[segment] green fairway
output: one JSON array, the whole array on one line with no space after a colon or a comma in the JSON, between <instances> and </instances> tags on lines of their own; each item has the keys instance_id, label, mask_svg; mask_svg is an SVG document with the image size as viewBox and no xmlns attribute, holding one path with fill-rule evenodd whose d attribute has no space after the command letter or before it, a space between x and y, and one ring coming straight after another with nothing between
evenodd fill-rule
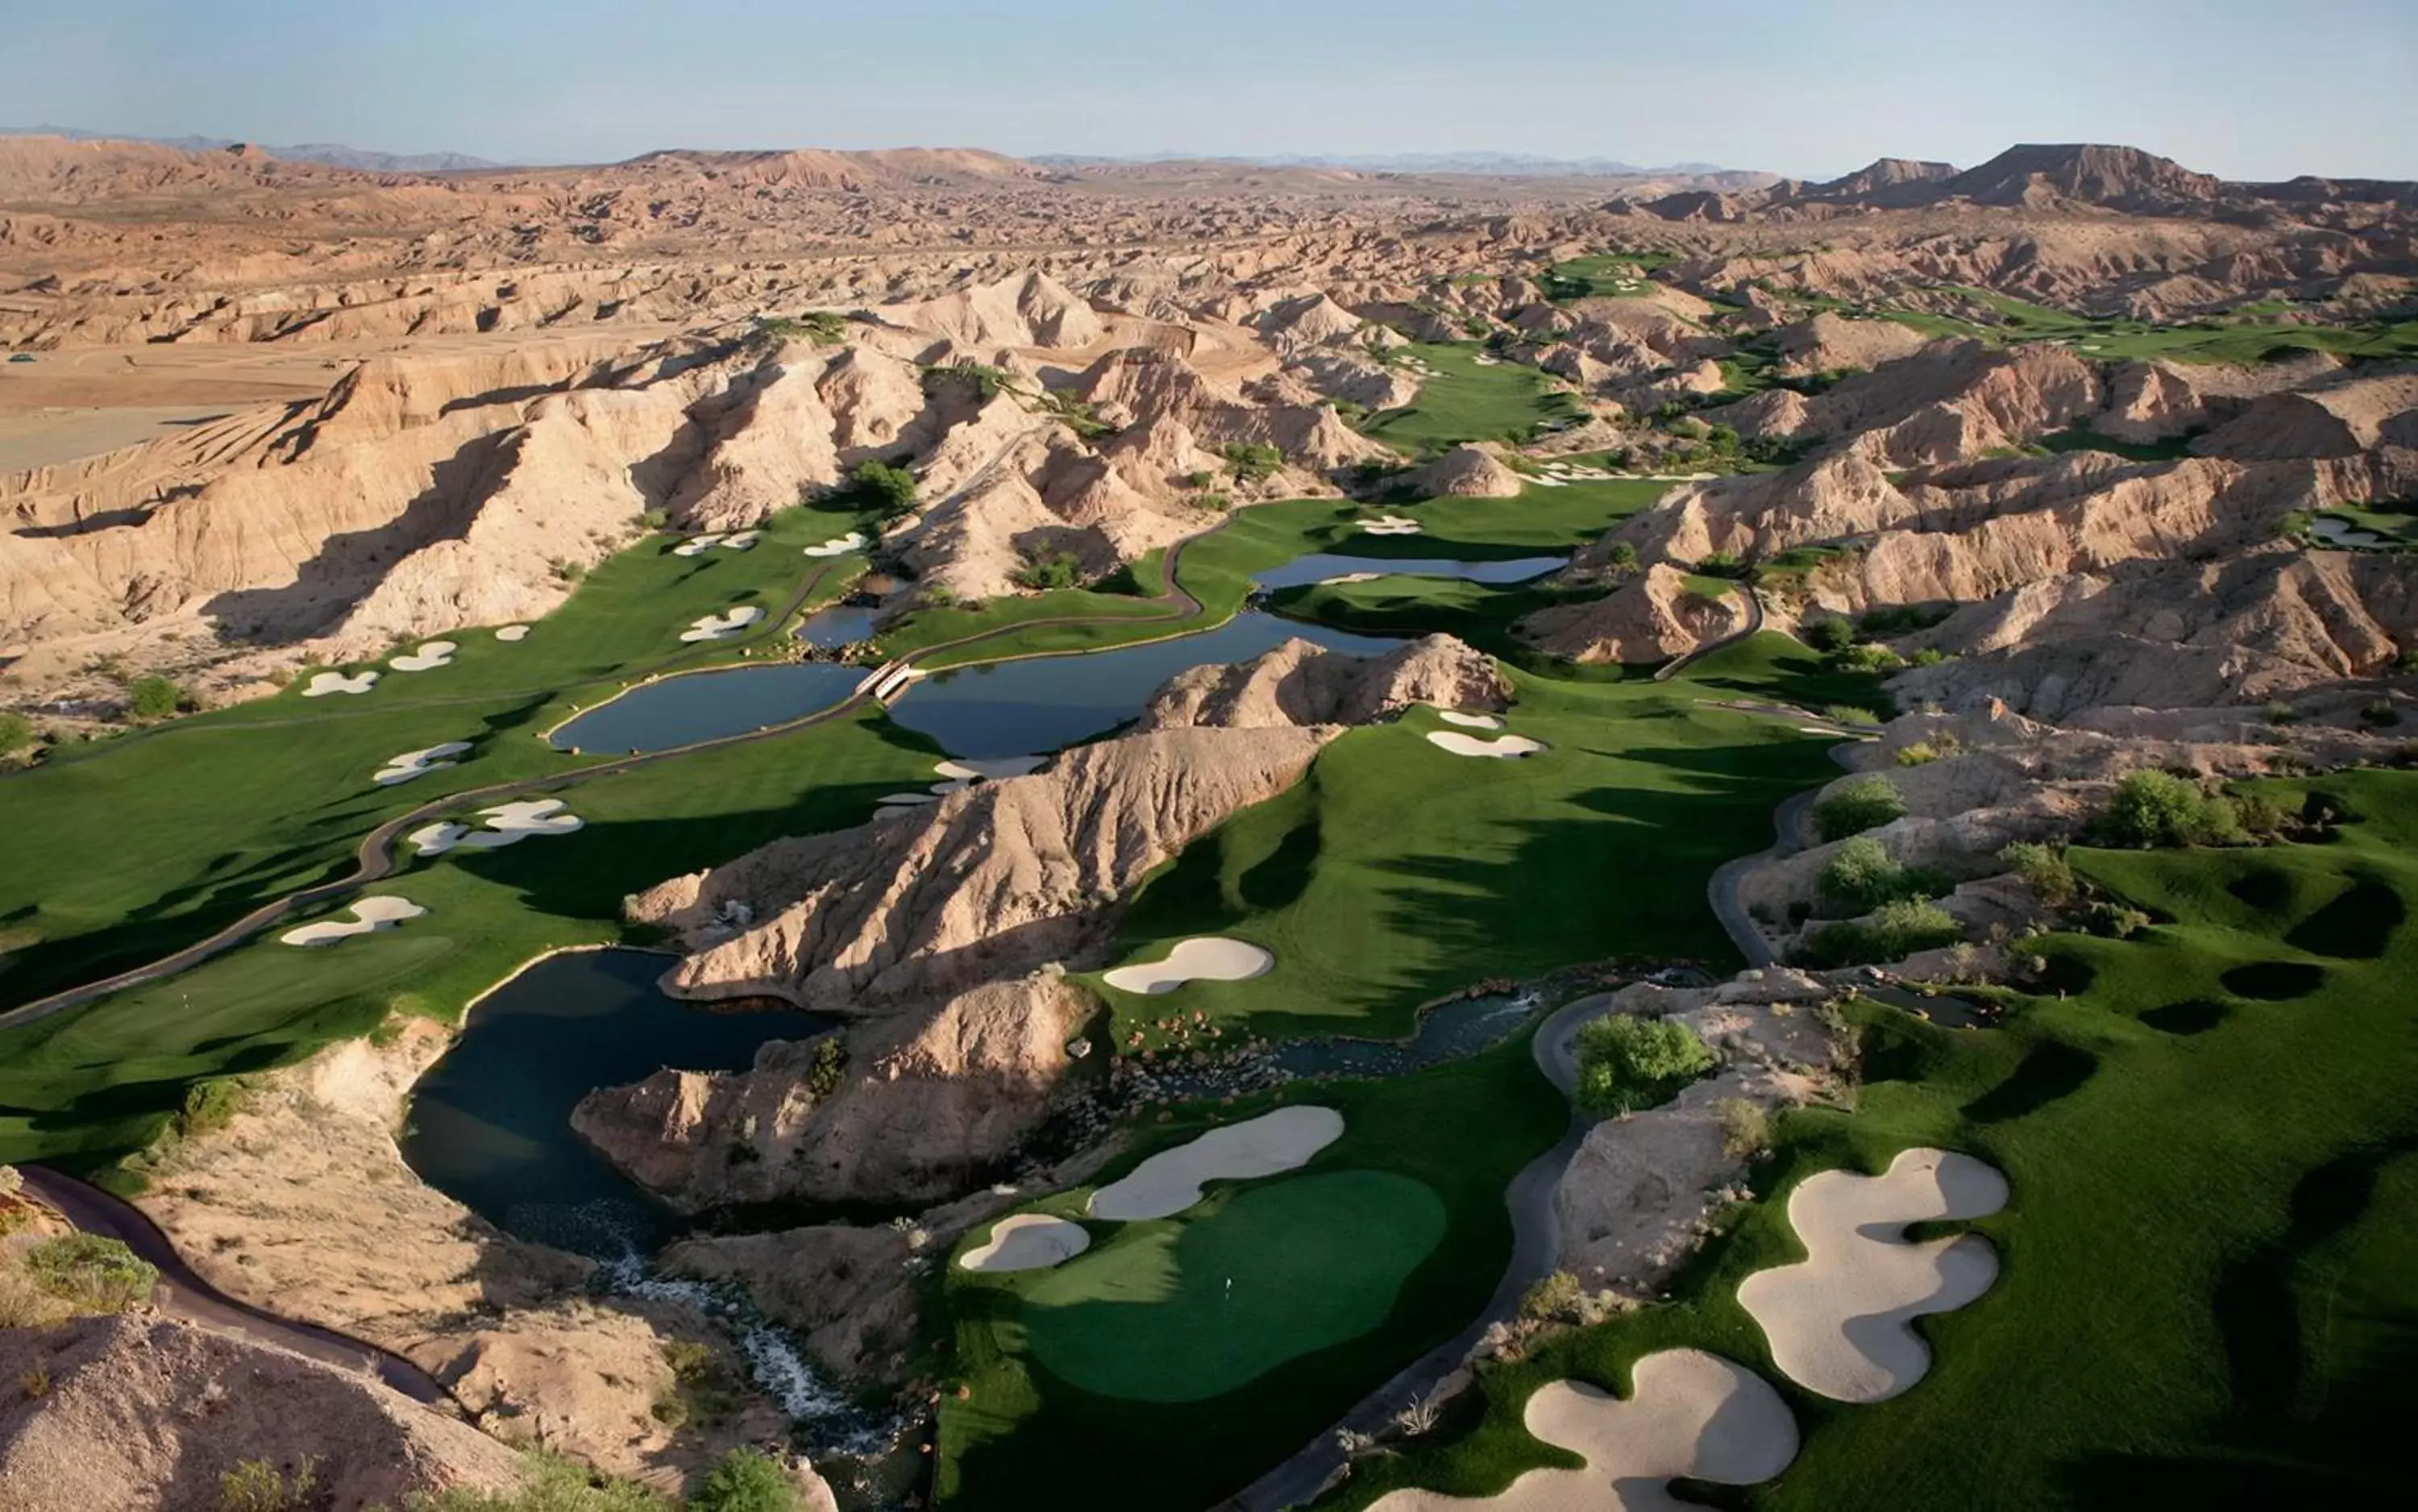
<instances>
[{"instance_id":1,"label":"green fairway","mask_svg":"<svg viewBox=\"0 0 2418 1512\"><path fill-rule=\"evenodd\" d=\"M1187 935L1217 934L1251 941L1274 953L1272 971L1246 982L1194 981L1166 996L1134 996L1086 976L1116 1007L1119 1042L1162 1043L1156 1020L1173 1008L1267 1035L1408 1033L1416 1004L1489 976L1530 977L1570 964L1623 956L1691 957L1726 968L1736 956L1704 900L1705 885L1719 863L1768 843L1772 807L1831 773L1827 737L1805 735L1776 720L1707 707L1708 690L1687 680L1575 683L1517 671L1508 732L1543 741L1549 749L1517 761L1461 757L1424 739L1446 726L1431 710L1416 710L1395 724L1350 731L1327 748L1297 787L1231 820L1151 878L1126 912L1117 961L1157 959ZM1652 887L1613 883L1622 876L1652 876Z\"/></svg>"},{"instance_id":2,"label":"green fairway","mask_svg":"<svg viewBox=\"0 0 2418 1512\"><path fill-rule=\"evenodd\" d=\"M1416 455L1475 440L1526 442L1551 424L1584 418L1581 407L1555 380L1531 367L1507 361L1477 362L1483 349L1474 344L1415 344L1407 348L1433 370L1409 405L1374 414L1360 427L1365 434L1407 454Z\"/></svg>"},{"instance_id":3,"label":"green fairway","mask_svg":"<svg viewBox=\"0 0 2418 1512\"><path fill-rule=\"evenodd\" d=\"M1386 1172L1356 1170L1297 1178L1220 1194L1175 1221L1125 1225L1103 1245L1050 1272L1025 1295L1023 1312L1030 1352L1042 1368L1074 1385L1103 1396L1157 1402L1201 1401L1242 1386L1281 1364L1359 1336L1385 1321L1405 1279L1440 1243L1447 1220L1441 1199L1417 1180Z\"/></svg>"},{"instance_id":4,"label":"green fairway","mask_svg":"<svg viewBox=\"0 0 2418 1512\"><path fill-rule=\"evenodd\" d=\"M1675 260L1675 254L1667 252L1632 252L1591 255L1569 259L1551 267L1540 280L1548 298L1560 304L1599 297L1636 297L1647 294L1650 286L1644 275Z\"/></svg>"},{"instance_id":5,"label":"green fairway","mask_svg":"<svg viewBox=\"0 0 2418 1512\"><path fill-rule=\"evenodd\" d=\"M653 538L603 565L519 644L498 643L487 630L454 632L455 664L420 673L387 671L369 695L304 699L297 686L274 697L54 753L37 768L0 776L0 831L23 863L0 869L0 1007L11 1006L175 951L263 902L348 869L359 839L382 821L454 790L575 770L593 761L551 750L541 736L577 704L597 702L626 680L663 666L715 664L787 634L778 612L808 583L816 602L835 596L863 565L855 557L813 564L798 556L798 542L822 540L830 520L801 510L777 516L754 550L674 557L669 538ZM677 636L694 619L741 602L762 605L767 621L750 637L685 647ZM395 755L459 740L475 746L458 764L392 787L375 787L371 774Z\"/></svg>"},{"instance_id":6,"label":"green fairway","mask_svg":"<svg viewBox=\"0 0 2418 1512\"><path fill-rule=\"evenodd\" d=\"M957 1509L1054 1509L1099 1491L1109 1505L1206 1508L1323 1431L1370 1388L1462 1328L1484 1305L1507 1260L1511 1230L1502 1194L1513 1173L1553 1144L1567 1126L1567 1104L1535 1066L1525 1034L1475 1057L1389 1080L1301 1086L1230 1107L1196 1106L1150 1129L1098 1177L1113 1181L1152 1153L1281 1102L1313 1103L1342 1113L1346 1131L1298 1174L1214 1188L1206 1201L1174 1219L1126 1226L1089 1225L1100 1248L1057 1271L970 1273L950 1261L940 1286L952 1328L954 1370L966 1394L941 1393L934 1505ZM1032 1210L1079 1219L1092 1186L1046 1198ZM1194 1392L1195 1371L1227 1383L1213 1395ZM1106 1389L1089 1390L1059 1372L1079 1369Z\"/></svg>"},{"instance_id":7,"label":"green fairway","mask_svg":"<svg viewBox=\"0 0 2418 1512\"><path fill-rule=\"evenodd\" d=\"M1787 1395L1807 1437L1798 1462L1744 1500L1763 1508L1907 1507L2111 1508L2161 1504L2385 1504L2405 1482L2395 1433L2418 1402L2418 1119L2410 1100L2418 1044L2406 985L2418 968L2418 772L2357 771L2263 787L2291 809L2312 789L2336 796L2358 817L2333 844L2220 851L2074 852L2076 869L2165 922L2128 941L2063 936L2047 942L2076 991L2021 1001L2003 1030L1942 1031L1876 1006L1849 1009L1862 1034L1863 1085L1855 1110L1803 1110L1784 1117L1755 1195L1667 1305L1559 1337L1520 1363L1482 1372L1483 1419L1445 1444L1370 1465L1335 1504L1361 1506L1389 1486L1417 1482L1462 1494L1488 1493L1548 1457L1518 1426L1519 1405L1543 1381L1572 1377L1625 1388L1628 1365L1645 1352L1682 1344L1718 1350L1761 1371ZM1787 1385L1735 1297L1745 1275L1801 1254L1781 1213L1792 1184L1820 1168L1882 1168L1895 1151L1918 1143L1968 1151L2003 1168L2014 1188L2009 1210L1972 1226L1998 1246L2005 1266L1994 1289L1967 1308L1924 1321L1935 1367L1905 1397L1865 1407L1825 1402ZM2299 996L2278 996L2284 966L2298 967ZM2261 997L2229 990L2256 967Z\"/></svg>"}]
</instances>

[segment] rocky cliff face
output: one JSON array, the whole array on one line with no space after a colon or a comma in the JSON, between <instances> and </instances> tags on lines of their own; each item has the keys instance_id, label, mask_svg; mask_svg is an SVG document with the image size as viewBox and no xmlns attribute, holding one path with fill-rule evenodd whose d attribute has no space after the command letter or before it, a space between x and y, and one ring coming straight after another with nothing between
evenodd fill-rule
<instances>
[{"instance_id":1,"label":"rocky cliff face","mask_svg":"<svg viewBox=\"0 0 2418 1512\"><path fill-rule=\"evenodd\" d=\"M12 1383L42 1382L11 1392L0 1413L0 1503L16 1512L222 1512L220 1478L244 1461L264 1460L289 1474L310 1462L323 1504L346 1508L400 1504L406 1497L459 1488L501 1491L519 1482L519 1454L451 1417L412 1401L374 1380L238 1337L140 1313L82 1319L53 1329L0 1330L0 1372Z\"/></svg>"},{"instance_id":2,"label":"rocky cliff face","mask_svg":"<svg viewBox=\"0 0 2418 1512\"><path fill-rule=\"evenodd\" d=\"M1744 626L1746 608L1737 593L1716 599L1691 588L1685 573L1665 562L1626 578L1602 599L1542 609L1520 622L1519 633L1540 649L1557 657L1584 664L1661 661L1692 651Z\"/></svg>"},{"instance_id":3,"label":"rocky cliff face","mask_svg":"<svg viewBox=\"0 0 2418 1512\"><path fill-rule=\"evenodd\" d=\"M1178 675L1154 695L1141 713L1139 728L1144 732L1183 727L1263 728L1370 724L1392 717L1415 703L1471 711L1500 710L1508 701L1510 686L1492 659L1451 636L1435 634L1374 658L1354 657L1294 638L1247 664L1204 665Z\"/></svg>"}]
</instances>

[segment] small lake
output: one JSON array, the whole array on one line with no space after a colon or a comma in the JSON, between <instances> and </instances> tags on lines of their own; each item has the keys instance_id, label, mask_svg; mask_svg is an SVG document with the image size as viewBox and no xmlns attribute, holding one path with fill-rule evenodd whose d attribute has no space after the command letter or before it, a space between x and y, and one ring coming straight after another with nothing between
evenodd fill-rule
<instances>
[{"instance_id":1,"label":"small lake","mask_svg":"<svg viewBox=\"0 0 2418 1512\"><path fill-rule=\"evenodd\" d=\"M874 606L837 604L821 610L806 618L794 633L796 638L814 648L828 649L852 645L872 638L879 611Z\"/></svg>"},{"instance_id":2,"label":"small lake","mask_svg":"<svg viewBox=\"0 0 2418 1512\"><path fill-rule=\"evenodd\" d=\"M745 1070L758 1046L771 1040L810 1037L835 1020L801 1012L711 1012L666 996L655 985L674 957L650 952L612 949L555 955L531 966L472 1009L457 1043L417 1083L400 1152L422 1180L518 1237L604 1259L651 1251L680 1228L679 1216L627 1181L570 1127L572 1109L590 1090L636 1082L667 1065L694 1071Z\"/></svg>"},{"instance_id":3,"label":"small lake","mask_svg":"<svg viewBox=\"0 0 2418 1512\"><path fill-rule=\"evenodd\" d=\"M1399 639L1358 635L1247 610L1215 631L1140 646L963 668L921 680L889 709L893 722L933 738L952 756L974 759L1048 753L1105 733L1137 716L1151 694L1177 674L1196 666L1249 660L1295 637L1354 655L1380 654L1402 643Z\"/></svg>"},{"instance_id":4,"label":"small lake","mask_svg":"<svg viewBox=\"0 0 2418 1512\"><path fill-rule=\"evenodd\" d=\"M865 677L868 669L828 662L758 665L671 677L640 686L572 720L555 732L550 741L557 749L608 754L650 751L740 734L799 718L844 700Z\"/></svg>"},{"instance_id":5,"label":"small lake","mask_svg":"<svg viewBox=\"0 0 2418 1512\"><path fill-rule=\"evenodd\" d=\"M1465 561L1448 558L1387 558L1315 552L1252 576L1261 587L1274 591L1362 574L1420 576L1456 579L1490 586L1502 586L1529 581L1567 568L1569 558L1563 556L1543 556L1488 561Z\"/></svg>"}]
</instances>

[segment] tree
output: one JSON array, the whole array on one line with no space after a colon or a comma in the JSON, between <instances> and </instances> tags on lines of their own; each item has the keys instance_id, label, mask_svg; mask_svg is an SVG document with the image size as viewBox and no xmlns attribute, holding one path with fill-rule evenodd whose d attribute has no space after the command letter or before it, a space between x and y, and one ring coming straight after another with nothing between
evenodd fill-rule
<instances>
[{"instance_id":1,"label":"tree","mask_svg":"<svg viewBox=\"0 0 2418 1512\"><path fill-rule=\"evenodd\" d=\"M688 1500L689 1512L798 1512L800 1501L796 1489L780 1463L758 1450L742 1447L731 1450L713 1468L697 1492Z\"/></svg>"},{"instance_id":2,"label":"tree","mask_svg":"<svg viewBox=\"0 0 2418 1512\"><path fill-rule=\"evenodd\" d=\"M2120 780L2102 829L2115 844L2143 848L2232 844L2244 839L2238 814L2227 800L2205 793L2196 782L2164 771L2145 770L2130 773Z\"/></svg>"},{"instance_id":3,"label":"tree","mask_svg":"<svg viewBox=\"0 0 2418 1512\"><path fill-rule=\"evenodd\" d=\"M918 483L915 476L906 468L867 458L849 475L852 490L868 507L876 509L885 520L907 512L915 504Z\"/></svg>"},{"instance_id":4,"label":"tree","mask_svg":"<svg viewBox=\"0 0 2418 1512\"><path fill-rule=\"evenodd\" d=\"M148 720L167 718L176 713L185 703L186 694L179 684L170 679L155 676L137 679L127 685L130 710L137 717Z\"/></svg>"},{"instance_id":5,"label":"tree","mask_svg":"<svg viewBox=\"0 0 2418 1512\"><path fill-rule=\"evenodd\" d=\"M1604 1118L1660 1105L1715 1065L1715 1056L1688 1026L1674 1019L1646 1019L1620 1015L1593 1020L1581 1028L1578 1036L1579 1075L1577 1098L1583 1109Z\"/></svg>"},{"instance_id":6,"label":"tree","mask_svg":"<svg viewBox=\"0 0 2418 1512\"><path fill-rule=\"evenodd\" d=\"M2019 842L2005 847L1998 855L2041 902L2053 908L2061 908L2072 902L2078 893L2078 883L2061 850L2045 844Z\"/></svg>"},{"instance_id":7,"label":"tree","mask_svg":"<svg viewBox=\"0 0 2418 1512\"><path fill-rule=\"evenodd\" d=\"M1817 832L1824 842L1838 840L1888 823L1906 813L1905 802L1893 784L1884 775L1869 774L1844 781L1814 805L1813 813Z\"/></svg>"},{"instance_id":8,"label":"tree","mask_svg":"<svg viewBox=\"0 0 2418 1512\"><path fill-rule=\"evenodd\" d=\"M1843 651L1854 642L1855 629L1847 619L1838 616L1804 620L1799 627L1800 637L1807 645L1819 651L1833 654Z\"/></svg>"},{"instance_id":9,"label":"tree","mask_svg":"<svg viewBox=\"0 0 2418 1512\"><path fill-rule=\"evenodd\" d=\"M1071 554L1041 552L1027 555L1023 566L1014 574L1014 581L1021 588L1039 590L1071 588L1077 583L1080 571L1079 559Z\"/></svg>"}]
</instances>

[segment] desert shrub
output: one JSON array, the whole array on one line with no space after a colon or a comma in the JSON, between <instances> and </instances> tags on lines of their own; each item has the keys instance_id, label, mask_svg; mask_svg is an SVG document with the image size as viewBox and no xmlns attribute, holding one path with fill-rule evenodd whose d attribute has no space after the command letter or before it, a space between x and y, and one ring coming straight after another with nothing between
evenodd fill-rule
<instances>
[{"instance_id":1,"label":"desert shrub","mask_svg":"<svg viewBox=\"0 0 2418 1512\"><path fill-rule=\"evenodd\" d=\"M794 1486L779 1463L759 1450L742 1447L730 1450L712 1470L698 1491L688 1500L688 1512L797 1512L801 1503Z\"/></svg>"},{"instance_id":2,"label":"desert shrub","mask_svg":"<svg viewBox=\"0 0 2418 1512\"><path fill-rule=\"evenodd\" d=\"M419 1492L405 1498L405 1512L668 1512L667 1504L655 1492L633 1483L599 1476L572 1462L543 1451L531 1451L523 1459L523 1477L519 1487L501 1492L461 1487L436 1493Z\"/></svg>"},{"instance_id":3,"label":"desert shrub","mask_svg":"<svg viewBox=\"0 0 2418 1512\"><path fill-rule=\"evenodd\" d=\"M33 744L37 737L36 729L31 720L22 713L14 711L0 711L0 756L12 755Z\"/></svg>"},{"instance_id":4,"label":"desert shrub","mask_svg":"<svg viewBox=\"0 0 2418 1512\"><path fill-rule=\"evenodd\" d=\"M1693 564L1693 570L1701 575L1735 579L1744 576L1745 568L1737 553L1722 550L1716 550L1706 554Z\"/></svg>"},{"instance_id":5,"label":"desert shrub","mask_svg":"<svg viewBox=\"0 0 2418 1512\"><path fill-rule=\"evenodd\" d=\"M318 1488L317 1459L306 1456L290 1474L279 1465L267 1459L244 1460L221 1475L217 1512L296 1512L312 1505Z\"/></svg>"},{"instance_id":6,"label":"desert shrub","mask_svg":"<svg viewBox=\"0 0 2418 1512\"><path fill-rule=\"evenodd\" d=\"M1740 1098L1726 1098L1715 1102L1714 1109L1722 1132L1724 1154L1733 1159L1750 1160L1760 1156L1769 1148L1771 1133L1769 1113L1762 1105Z\"/></svg>"},{"instance_id":7,"label":"desert shrub","mask_svg":"<svg viewBox=\"0 0 2418 1512\"><path fill-rule=\"evenodd\" d=\"M22 1192L23 1184L23 1172L14 1165L0 1164L0 1199L13 1199Z\"/></svg>"},{"instance_id":8,"label":"desert shrub","mask_svg":"<svg viewBox=\"0 0 2418 1512\"><path fill-rule=\"evenodd\" d=\"M46 1240L26 1251L23 1263L25 1274L40 1291L84 1312L118 1312L147 1300L159 1275L155 1267L138 1258L121 1241L94 1234L73 1233Z\"/></svg>"},{"instance_id":9,"label":"desert shrub","mask_svg":"<svg viewBox=\"0 0 2418 1512\"><path fill-rule=\"evenodd\" d=\"M1924 648L1917 650L1908 658L1908 664L1917 667L1930 666L1939 664L1947 660L1946 653L1936 648Z\"/></svg>"},{"instance_id":10,"label":"desert shrub","mask_svg":"<svg viewBox=\"0 0 2418 1512\"><path fill-rule=\"evenodd\" d=\"M1876 773L1855 777L1844 782L1814 805L1813 815L1817 833L1824 842L1838 840L1889 823L1907 812L1905 801L1894 785L1885 776Z\"/></svg>"},{"instance_id":11,"label":"desert shrub","mask_svg":"<svg viewBox=\"0 0 2418 1512\"><path fill-rule=\"evenodd\" d=\"M2092 935L2120 939L2128 939L2151 923L2150 915L2139 909L2103 900L2090 903L2074 917L2080 927Z\"/></svg>"},{"instance_id":12,"label":"desert shrub","mask_svg":"<svg viewBox=\"0 0 2418 1512\"><path fill-rule=\"evenodd\" d=\"M1935 903L1908 899L1885 904L1866 921L1833 924L1816 931L1808 939L1800 954L1804 964L1823 968L1894 961L1921 951L1951 945L1961 937L1961 929L1952 916Z\"/></svg>"},{"instance_id":13,"label":"desert shrub","mask_svg":"<svg viewBox=\"0 0 2418 1512\"><path fill-rule=\"evenodd\" d=\"M1880 718L1870 710L1856 706L1834 704L1826 707L1820 711L1823 718L1837 724L1875 728L1881 723Z\"/></svg>"},{"instance_id":14,"label":"desert shrub","mask_svg":"<svg viewBox=\"0 0 2418 1512\"><path fill-rule=\"evenodd\" d=\"M2261 716L2270 725L2281 726L2288 725L2298 722L2299 714L2289 704L2278 700L2269 702L2262 707Z\"/></svg>"},{"instance_id":15,"label":"desert shrub","mask_svg":"<svg viewBox=\"0 0 2418 1512\"><path fill-rule=\"evenodd\" d=\"M1229 443L1220 451L1232 475L1238 482L1250 483L1261 481L1276 473L1283 465L1283 455L1276 446L1263 444Z\"/></svg>"},{"instance_id":16,"label":"desert shrub","mask_svg":"<svg viewBox=\"0 0 2418 1512\"><path fill-rule=\"evenodd\" d=\"M23 1397L28 1399L38 1399L48 1395L52 1384L49 1373L45 1367L34 1367L21 1373L19 1385Z\"/></svg>"},{"instance_id":17,"label":"desert shrub","mask_svg":"<svg viewBox=\"0 0 2418 1512\"><path fill-rule=\"evenodd\" d=\"M2018 841L2004 848L1997 855L2041 902L2052 908L2061 908L2071 903L2079 893L2076 878L2061 849L2045 844Z\"/></svg>"},{"instance_id":18,"label":"desert shrub","mask_svg":"<svg viewBox=\"0 0 2418 1512\"><path fill-rule=\"evenodd\" d=\"M1597 1019L1583 1026L1578 1034L1578 1101L1584 1109L1601 1118L1659 1106L1716 1064L1712 1051L1684 1024L1673 1019L1645 1019L1624 1015Z\"/></svg>"},{"instance_id":19,"label":"desert shrub","mask_svg":"<svg viewBox=\"0 0 2418 1512\"><path fill-rule=\"evenodd\" d=\"M1868 642L1850 646L1831 658L1834 664L1845 671L1875 673L1896 670L1905 665L1904 659L1886 645Z\"/></svg>"},{"instance_id":20,"label":"desert shrub","mask_svg":"<svg viewBox=\"0 0 2418 1512\"><path fill-rule=\"evenodd\" d=\"M1855 628L1847 619L1836 616L1804 620L1799 627L1799 637L1810 647L1822 652L1833 654L1844 651L1855 640Z\"/></svg>"},{"instance_id":21,"label":"desert shrub","mask_svg":"<svg viewBox=\"0 0 2418 1512\"><path fill-rule=\"evenodd\" d=\"M823 1039L817 1046L806 1081L807 1090L818 1098L830 1096L838 1090L847 1062L847 1053L844 1044L834 1036Z\"/></svg>"},{"instance_id":22,"label":"desert shrub","mask_svg":"<svg viewBox=\"0 0 2418 1512\"><path fill-rule=\"evenodd\" d=\"M1639 563L1639 553L1633 544L1625 541L1616 541L1607 546L1605 552L1605 563L1614 570L1623 572L1633 570Z\"/></svg>"},{"instance_id":23,"label":"desert shrub","mask_svg":"<svg viewBox=\"0 0 2418 1512\"><path fill-rule=\"evenodd\" d=\"M214 1077L199 1081L189 1087L176 1121L176 1134L182 1138L192 1138L222 1128L242 1109L248 1099L248 1086L237 1077Z\"/></svg>"},{"instance_id":24,"label":"desert shrub","mask_svg":"<svg viewBox=\"0 0 2418 1512\"><path fill-rule=\"evenodd\" d=\"M1204 491L1191 496L1187 501L1193 508L1213 512L1225 512L1232 506L1231 494L1219 491Z\"/></svg>"},{"instance_id":25,"label":"desert shrub","mask_svg":"<svg viewBox=\"0 0 2418 1512\"><path fill-rule=\"evenodd\" d=\"M1013 579L1018 586L1030 589L1041 590L1072 588L1079 578L1079 563L1072 554L1062 552L1040 552L1028 555Z\"/></svg>"},{"instance_id":26,"label":"desert shrub","mask_svg":"<svg viewBox=\"0 0 2418 1512\"><path fill-rule=\"evenodd\" d=\"M1183 476L1181 481L1186 487L1196 490L1208 489L1215 481L1215 474L1207 470L1196 470Z\"/></svg>"},{"instance_id":27,"label":"desert shrub","mask_svg":"<svg viewBox=\"0 0 2418 1512\"><path fill-rule=\"evenodd\" d=\"M914 474L906 468L868 458L857 466L849 476L849 491L867 507L875 510L885 519L906 513L915 504L918 482Z\"/></svg>"},{"instance_id":28,"label":"desert shrub","mask_svg":"<svg viewBox=\"0 0 2418 1512\"><path fill-rule=\"evenodd\" d=\"M2389 699L2378 698L2364 705L2359 711L2359 717L2363 724L2378 727L2391 726L2399 723L2400 714ZM6 721L8 716L0 716L0 752L9 749Z\"/></svg>"},{"instance_id":29,"label":"desert shrub","mask_svg":"<svg viewBox=\"0 0 2418 1512\"><path fill-rule=\"evenodd\" d=\"M186 703L186 691L173 680L155 676L133 680L127 686L130 710L135 716L145 719L162 719L176 714Z\"/></svg>"},{"instance_id":30,"label":"desert shrub","mask_svg":"<svg viewBox=\"0 0 2418 1512\"><path fill-rule=\"evenodd\" d=\"M1928 739L1913 742L1899 749L1895 756L1896 764L1903 767L1915 767L1955 756L1963 753L1962 743L1955 736L1944 732Z\"/></svg>"},{"instance_id":31,"label":"desert shrub","mask_svg":"<svg viewBox=\"0 0 2418 1512\"><path fill-rule=\"evenodd\" d=\"M1545 1321L1569 1319L1576 1314L1583 1291L1576 1276L1567 1270L1557 1270L1540 1278L1530 1286L1521 1299L1519 1313L1522 1318L1533 1321Z\"/></svg>"},{"instance_id":32,"label":"desert shrub","mask_svg":"<svg viewBox=\"0 0 2418 1512\"><path fill-rule=\"evenodd\" d=\"M659 530L668 526L669 518L667 511L659 508L646 510L641 516L641 524L648 528Z\"/></svg>"},{"instance_id":33,"label":"desert shrub","mask_svg":"<svg viewBox=\"0 0 2418 1512\"><path fill-rule=\"evenodd\" d=\"M1857 913L1868 912L1887 903L1902 899L1930 897L1948 890L1948 879L1932 869L1905 866L1877 841L1859 834L1846 841L1823 870L1816 883L1825 900Z\"/></svg>"},{"instance_id":34,"label":"desert shrub","mask_svg":"<svg viewBox=\"0 0 2418 1512\"><path fill-rule=\"evenodd\" d=\"M2102 834L2113 844L2141 848L2235 844L2246 838L2237 812L2229 800L2204 792L2197 783L2166 771L2145 770L2130 773L2120 780L2109 810L2101 822Z\"/></svg>"}]
</instances>

